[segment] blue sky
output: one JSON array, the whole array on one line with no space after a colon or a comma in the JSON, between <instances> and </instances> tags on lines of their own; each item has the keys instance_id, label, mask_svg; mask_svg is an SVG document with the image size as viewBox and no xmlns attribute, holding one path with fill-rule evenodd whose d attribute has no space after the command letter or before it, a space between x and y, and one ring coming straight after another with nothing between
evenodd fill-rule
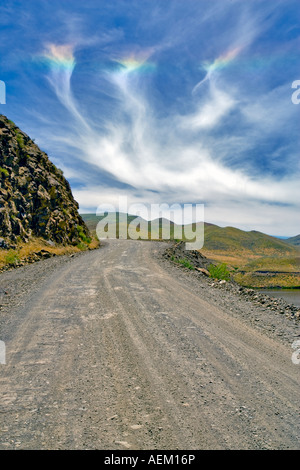
<instances>
[{"instance_id":1,"label":"blue sky","mask_svg":"<svg viewBox=\"0 0 300 470\"><path fill-rule=\"evenodd\" d=\"M225 226L235 226L245 230L259 230L269 234L292 236L300 233L299 190L299 140L300 106L292 103L292 83L300 78L300 8L298 0L183 0L50 1L2 1L0 7L0 79L6 83L6 104L0 105L0 112L10 118L35 141L64 172L82 212L95 212L98 204L109 203L118 207L118 196L127 196L129 203L201 203L205 205L205 221Z\"/></svg>"}]
</instances>

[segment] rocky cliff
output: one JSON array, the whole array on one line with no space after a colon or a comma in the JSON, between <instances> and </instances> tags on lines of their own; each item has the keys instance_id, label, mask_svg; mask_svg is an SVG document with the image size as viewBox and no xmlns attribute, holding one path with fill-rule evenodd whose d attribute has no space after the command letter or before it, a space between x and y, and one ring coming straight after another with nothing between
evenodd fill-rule
<instances>
[{"instance_id":1,"label":"rocky cliff","mask_svg":"<svg viewBox=\"0 0 300 470\"><path fill-rule=\"evenodd\" d=\"M34 142L11 121L4 116L0 114L0 236L14 243L17 239L27 241L32 237L42 237L57 243L74 245L80 242L84 236L88 236L88 230L78 212L78 204L74 199L68 181L64 178L63 174L49 159L46 153L42 152Z\"/></svg>"}]
</instances>

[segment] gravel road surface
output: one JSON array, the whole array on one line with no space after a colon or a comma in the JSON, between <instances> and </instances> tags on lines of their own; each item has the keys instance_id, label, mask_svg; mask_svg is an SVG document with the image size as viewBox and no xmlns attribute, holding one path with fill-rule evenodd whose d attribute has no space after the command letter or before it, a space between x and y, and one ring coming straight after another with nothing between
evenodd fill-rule
<instances>
[{"instance_id":1,"label":"gravel road surface","mask_svg":"<svg viewBox=\"0 0 300 470\"><path fill-rule=\"evenodd\" d=\"M277 319L270 326L270 312L265 318L262 310L234 297L230 300L221 290L209 288L208 281L199 281L195 273L188 273L173 266L161 257L166 244L128 240L110 240L100 249L71 257L57 257L3 273L0 277L0 338L6 344L6 364L0 364L0 449L184 449L299 449L299 366L292 362L292 343L300 332L294 324L283 318Z\"/></svg>"}]
</instances>

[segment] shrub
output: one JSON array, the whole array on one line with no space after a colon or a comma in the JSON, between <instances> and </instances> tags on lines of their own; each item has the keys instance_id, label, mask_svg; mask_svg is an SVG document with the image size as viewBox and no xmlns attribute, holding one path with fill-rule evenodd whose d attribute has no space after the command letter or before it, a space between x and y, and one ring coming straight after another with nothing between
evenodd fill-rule
<instances>
[{"instance_id":1,"label":"shrub","mask_svg":"<svg viewBox=\"0 0 300 470\"><path fill-rule=\"evenodd\" d=\"M9 250L6 256L5 257L5 262L10 265L16 265L20 258L18 252L14 250Z\"/></svg>"},{"instance_id":2,"label":"shrub","mask_svg":"<svg viewBox=\"0 0 300 470\"><path fill-rule=\"evenodd\" d=\"M211 277L215 279L226 280L228 281L230 278L230 273L228 269L227 270L227 265L224 263L216 265L214 265L212 264L208 266L208 270L210 274L210 278Z\"/></svg>"},{"instance_id":3,"label":"shrub","mask_svg":"<svg viewBox=\"0 0 300 470\"><path fill-rule=\"evenodd\" d=\"M87 250L87 245L84 243L81 242L76 245L79 250L83 251Z\"/></svg>"},{"instance_id":4,"label":"shrub","mask_svg":"<svg viewBox=\"0 0 300 470\"><path fill-rule=\"evenodd\" d=\"M91 243L91 238L86 236L83 230L84 230L82 226L78 225L77 224L77 229L79 237L82 241L83 242L88 244Z\"/></svg>"},{"instance_id":5,"label":"shrub","mask_svg":"<svg viewBox=\"0 0 300 470\"><path fill-rule=\"evenodd\" d=\"M20 148L23 148L24 147L24 143L23 136L20 134L18 132L16 138Z\"/></svg>"},{"instance_id":6,"label":"shrub","mask_svg":"<svg viewBox=\"0 0 300 470\"><path fill-rule=\"evenodd\" d=\"M186 259L179 259L175 261L180 264L181 264L185 267L191 270L194 270L195 269L193 265Z\"/></svg>"},{"instance_id":7,"label":"shrub","mask_svg":"<svg viewBox=\"0 0 300 470\"><path fill-rule=\"evenodd\" d=\"M0 167L0 174L5 175L3 176L8 177L9 175L9 173L7 169Z\"/></svg>"}]
</instances>

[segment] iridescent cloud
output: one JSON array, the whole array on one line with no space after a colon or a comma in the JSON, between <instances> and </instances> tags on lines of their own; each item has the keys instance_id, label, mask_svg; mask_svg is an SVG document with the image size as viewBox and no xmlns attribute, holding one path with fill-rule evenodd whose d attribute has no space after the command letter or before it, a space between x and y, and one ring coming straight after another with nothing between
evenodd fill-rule
<instances>
[{"instance_id":1,"label":"iridescent cloud","mask_svg":"<svg viewBox=\"0 0 300 470\"><path fill-rule=\"evenodd\" d=\"M235 48L230 50L224 54L221 55L211 63L207 63L207 62L202 64L202 68L207 72L205 77L194 87L193 92L194 93L205 81L210 79L213 73L224 68L232 62L238 55L241 51L243 47L237 47Z\"/></svg>"},{"instance_id":2,"label":"iridescent cloud","mask_svg":"<svg viewBox=\"0 0 300 470\"><path fill-rule=\"evenodd\" d=\"M74 68L76 63L75 58L73 54L73 46L69 44L62 45L48 44L46 47L45 51L42 56L52 70L61 70L72 71Z\"/></svg>"}]
</instances>

